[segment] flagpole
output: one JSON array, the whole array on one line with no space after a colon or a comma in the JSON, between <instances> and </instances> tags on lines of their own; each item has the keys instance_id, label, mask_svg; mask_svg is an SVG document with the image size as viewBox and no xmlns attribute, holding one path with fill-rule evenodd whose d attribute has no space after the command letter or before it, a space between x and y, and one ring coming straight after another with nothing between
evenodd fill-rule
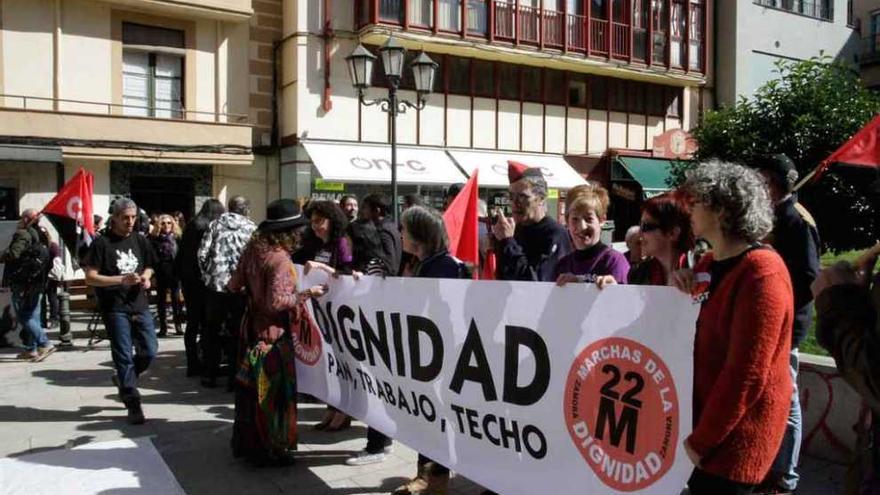
<instances>
[{"instance_id":1,"label":"flagpole","mask_svg":"<svg viewBox=\"0 0 880 495\"><path fill-rule=\"evenodd\" d=\"M817 172L822 166L821 164L815 168L808 174L804 177L793 187L792 192L796 192L814 177Z\"/></svg>"}]
</instances>

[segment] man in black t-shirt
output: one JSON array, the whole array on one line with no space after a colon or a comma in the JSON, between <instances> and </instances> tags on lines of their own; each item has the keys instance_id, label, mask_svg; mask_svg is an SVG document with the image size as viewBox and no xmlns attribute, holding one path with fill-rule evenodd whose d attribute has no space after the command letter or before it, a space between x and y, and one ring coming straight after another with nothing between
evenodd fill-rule
<instances>
[{"instance_id":1,"label":"man in black t-shirt","mask_svg":"<svg viewBox=\"0 0 880 495\"><path fill-rule=\"evenodd\" d=\"M145 421L137 388L137 377L147 369L157 352L157 342L153 319L148 307L148 293L155 263L155 253L146 238L133 232L139 214L137 207L130 199L124 198L116 201L113 207L111 227L105 235L100 236L95 240L83 261L87 284L95 288L99 306L111 343L111 353L116 371L115 382L118 387L120 396L128 411L128 423L141 424Z\"/></svg>"}]
</instances>

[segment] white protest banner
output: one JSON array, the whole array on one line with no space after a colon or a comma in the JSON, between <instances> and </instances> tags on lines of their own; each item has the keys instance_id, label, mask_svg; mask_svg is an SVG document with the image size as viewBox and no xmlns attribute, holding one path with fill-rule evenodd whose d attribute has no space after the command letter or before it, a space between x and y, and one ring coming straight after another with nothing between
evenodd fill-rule
<instances>
[{"instance_id":1,"label":"white protest banner","mask_svg":"<svg viewBox=\"0 0 880 495\"><path fill-rule=\"evenodd\" d=\"M314 324L295 332L299 389L333 405L477 483L503 494L575 493L604 494L628 493L678 495L692 468L681 444L691 430L693 339L698 307L686 296L668 287L611 286L601 291L592 284L571 284L562 288L546 283L500 282L404 278L344 277L329 280L322 272L301 279L301 287L329 282L329 294L309 304Z\"/></svg>"}]
</instances>

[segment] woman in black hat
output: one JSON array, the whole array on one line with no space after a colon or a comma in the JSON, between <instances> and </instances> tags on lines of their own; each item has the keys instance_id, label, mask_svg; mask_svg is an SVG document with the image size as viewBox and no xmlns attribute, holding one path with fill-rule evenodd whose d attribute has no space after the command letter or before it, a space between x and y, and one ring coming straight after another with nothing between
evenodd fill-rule
<instances>
[{"instance_id":1,"label":"woman in black hat","mask_svg":"<svg viewBox=\"0 0 880 495\"><path fill-rule=\"evenodd\" d=\"M240 370L237 377L234 426L232 443L234 456L244 456L259 464L288 465L293 459L292 454L296 447L296 387L294 349L291 332L293 321L303 310L302 303L310 297L321 297L325 289L321 286L316 286L299 293L295 292L297 279L291 255L299 243L301 230L308 222L301 212L297 203L288 199L279 199L267 206L267 219L261 223L244 252L228 285L231 292L246 291L248 307L239 333L239 348ZM266 393L258 394L258 383Z\"/></svg>"}]
</instances>

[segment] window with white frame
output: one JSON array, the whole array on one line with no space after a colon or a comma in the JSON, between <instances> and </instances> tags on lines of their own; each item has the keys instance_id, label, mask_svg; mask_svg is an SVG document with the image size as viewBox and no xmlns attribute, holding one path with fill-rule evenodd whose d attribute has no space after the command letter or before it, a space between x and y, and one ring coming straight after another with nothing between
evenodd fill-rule
<instances>
[{"instance_id":1,"label":"window with white frame","mask_svg":"<svg viewBox=\"0 0 880 495\"><path fill-rule=\"evenodd\" d=\"M185 48L183 31L142 25L131 23L123 23L123 115L165 118L183 118L183 66Z\"/></svg>"}]
</instances>

